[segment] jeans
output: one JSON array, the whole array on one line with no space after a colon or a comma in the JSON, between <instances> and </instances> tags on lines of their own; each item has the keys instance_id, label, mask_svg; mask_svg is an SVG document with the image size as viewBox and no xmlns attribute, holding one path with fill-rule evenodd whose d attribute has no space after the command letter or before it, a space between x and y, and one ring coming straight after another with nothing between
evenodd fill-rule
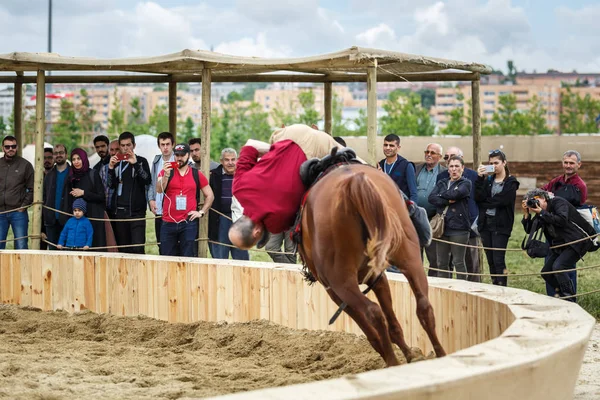
<instances>
[{"instance_id":1,"label":"jeans","mask_svg":"<svg viewBox=\"0 0 600 400\"><path fill-rule=\"evenodd\" d=\"M196 239L198 235L198 221L186 221L178 223L175 223L163 221L161 228L161 255L191 257L197 257L198 243L197 245Z\"/></svg>"},{"instance_id":2,"label":"jeans","mask_svg":"<svg viewBox=\"0 0 600 400\"><path fill-rule=\"evenodd\" d=\"M486 257L488 262L491 274L502 274L506 275L508 273L505 261L505 256L506 252L504 251L485 250ZM481 237L484 247L497 248L501 248L506 249L509 241L509 235L501 234L497 232L484 229L481 232ZM492 282L494 285L507 286L507 276L501 277L492 277Z\"/></svg>"},{"instance_id":3,"label":"jeans","mask_svg":"<svg viewBox=\"0 0 600 400\"><path fill-rule=\"evenodd\" d=\"M464 232L463 234L452 236L442 236L441 240L452 242L452 244L440 242L437 245L437 250L438 268L450 272L439 272L438 276L444 278L452 278L452 273L449 268L450 260L450 255L452 255L453 264L457 274L457 278L460 279L467 280L467 270L465 260L465 253L467 248L461 244L467 244L469 239L469 232Z\"/></svg>"},{"instance_id":4,"label":"jeans","mask_svg":"<svg viewBox=\"0 0 600 400\"><path fill-rule=\"evenodd\" d=\"M281 247L284 243L284 248L286 253L293 253L295 250L295 243L291 240L290 235L291 229L284 232L277 234L271 234L269 239L265 247L265 249L269 254L273 261L277 263L287 263L296 264L296 254L282 254L270 253L273 252L281 252Z\"/></svg>"},{"instance_id":5,"label":"jeans","mask_svg":"<svg viewBox=\"0 0 600 400\"><path fill-rule=\"evenodd\" d=\"M570 247L567 247L559 253L552 251L546 260L541 272L555 272L571 268L580 259L579 254ZM577 294L572 281L567 273L557 273L553 274L542 275L542 277L548 285L554 289L555 295L564 296L568 296ZM575 302L575 298L567 299L567 300Z\"/></svg>"},{"instance_id":6,"label":"jeans","mask_svg":"<svg viewBox=\"0 0 600 400\"><path fill-rule=\"evenodd\" d=\"M24 238L14 241L14 249L28 249L28 238L26 237L28 233L28 215L27 211L20 212L18 211L0 214L0 250L6 248L6 242L4 242L7 238L9 226L12 228L14 238Z\"/></svg>"},{"instance_id":7,"label":"jeans","mask_svg":"<svg viewBox=\"0 0 600 400\"><path fill-rule=\"evenodd\" d=\"M247 250L243 250L233 247L231 247L210 243L211 256L216 259L229 259L230 253L233 260L249 260L249 253ZM217 241L220 243L231 245L228 235L229 230L232 224L231 220L223 216L219 216L219 228Z\"/></svg>"}]
</instances>

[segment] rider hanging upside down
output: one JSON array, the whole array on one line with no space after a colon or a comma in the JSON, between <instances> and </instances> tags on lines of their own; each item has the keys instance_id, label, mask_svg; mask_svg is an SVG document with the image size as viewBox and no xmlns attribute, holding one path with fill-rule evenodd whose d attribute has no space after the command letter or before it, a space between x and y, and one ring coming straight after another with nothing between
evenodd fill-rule
<instances>
[{"instance_id":1,"label":"rider hanging upside down","mask_svg":"<svg viewBox=\"0 0 600 400\"><path fill-rule=\"evenodd\" d=\"M314 158L322 158L328 155L333 147L344 148L328 134L304 125L296 124L276 130L271 137L270 144L250 139L241 150L237 163L233 186L232 215L234 222L229 231L229 238L236 247L243 249L249 249L258 243L265 244L267 231L274 234L285 231L293 225L306 189L300 175L300 167L306 160ZM414 224L415 217L423 214L425 224L415 224L421 240L428 242L430 236L429 225L425 212L414 205L413 210L409 209Z\"/></svg>"}]
</instances>

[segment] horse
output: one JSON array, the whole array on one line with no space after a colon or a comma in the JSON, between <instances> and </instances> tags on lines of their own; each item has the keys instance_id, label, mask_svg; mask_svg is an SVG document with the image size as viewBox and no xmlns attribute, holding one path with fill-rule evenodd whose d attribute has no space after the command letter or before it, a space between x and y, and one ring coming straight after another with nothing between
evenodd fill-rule
<instances>
[{"instance_id":1,"label":"horse","mask_svg":"<svg viewBox=\"0 0 600 400\"><path fill-rule=\"evenodd\" d=\"M352 164L339 166L322 177L309 191L306 195L300 219L301 237L298 250L312 277L323 285L331 299L349 314L366 336L371 345L381 356L388 367L399 364L393 349L392 342L399 346L408 363L415 357L404 339L402 328L393 310L390 288L385 272L388 265L394 265L405 275L416 298L417 315L432 344L437 357L445 356L445 352L435 332L435 319L428 295L428 282L422 264L418 237L401 194L396 185L388 176L368 165ZM379 305L367 298L359 288L360 282L369 285L376 295Z\"/></svg>"}]
</instances>

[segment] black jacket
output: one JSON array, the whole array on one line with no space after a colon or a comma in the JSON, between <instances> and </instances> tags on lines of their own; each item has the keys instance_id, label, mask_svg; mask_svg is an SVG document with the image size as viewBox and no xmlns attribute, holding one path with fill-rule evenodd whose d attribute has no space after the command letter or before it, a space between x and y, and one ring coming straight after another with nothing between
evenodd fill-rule
<instances>
[{"instance_id":1,"label":"black jacket","mask_svg":"<svg viewBox=\"0 0 600 400\"><path fill-rule=\"evenodd\" d=\"M443 179L437 182L428 199L431 204L435 205L439 214L443 213L446 206L448 207L444 221L444 226L445 230L471 231L471 224L469 214L468 201L471 195L472 184L471 181L462 177L452 183L448 190L448 185L450 178ZM455 200L455 203L450 204L448 200Z\"/></svg>"},{"instance_id":2,"label":"black jacket","mask_svg":"<svg viewBox=\"0 0 600 400\"><path fill-rule=\"evenodd\" d=\"M149 166L147 161L143 156L136 155L137 162L130 167L134 168L127 168L124 173L129 173L133 174L133 184L128 187L123 187L123 190L129 190L130 196L130 202L128 212L129 216L134 216L145 215L147 208L146 198L147 190L147 186L151 184L151 176ZM118 188L119 180L116 173L117 168L119 168L119 163L112 169L108 168L107 186L114 189L111 199L111 212L116 211ZM125 163L125 160L120 163Z\"/></svg>"},{"instance_id":3,"label":"black jacket","mask_svg":"<svg viewBox=\"0 0 600 400\"><path fill-rule=\"evenodd\" d=\"M520 184L515 177L511 176L506 177L501 192L492 197L491 192L495 176L484 176L478 178L475 184L475 197L479 210L478 228L480 232L484 229L487 216L486 211L491 208L496 208L496 230L498 233L510 236L513 228L514 220L514 210L516 198L516 193Z\"/></svg>"},{"instance_id":4,"label":"black jacket","mask_svg":"<svg viewBox=\"0 0 600 400\"><path fill-rule=\"evenodd\" d=\"M209 182L214 194L214 200L210 210L209 211L208 235L209 239L216 241L218 240L219 224L219 215L211 209L214 209L222 213L230 215L231 213L231 209L223 209L221 204L222 186L223 167L220 164L218 167L210 171L210 177Z\"/></svg>"},{"instance_id":5,"label":"black jacket","mask_svg":"<svg viewBox=\"0 0 600 400\"><path fill-rule=\"evenodd\" d=\"M409 199L416 202L418 196L416 188L416 175L411 178L408 178L408 174L414 174L415 169L414 164L403 157L397 154L397 160L390 171L388 173L389 176ZM385 163L386 159L385 158L379 161L379 165L382 170L385 170ZM412 191L408 184L408 179L412 179L415 181L415 185ZM412 170L407 171L408 165L412 165Z\"/></svg>"},{"instance_id":6,"label":"black jacket","mask_svg":"<svg viewBox=\"0 0 600 400\"><path fill-rule=\"evenodd\" d=\"M578 240L584 238L586 234L591 236L596 234L595 230L591 227L579 213L575 207L562 197L554 197L548 201L547 209L534 217L521 220L526 233L530 233L534 222L537 218L541 220L545 236L551 246L558 245ZM570 245L570 247L582 257L593 247L591 240L585 240ZM555 252L561 252L562 248L559 248L551 250Z\"/></svg>"},{"instance_id":7,"label":"black jacket","mask_svg":"<svg viewBox=\"0 0 600 400\"><path fill-rule=\"evenodd\" d=\"M43 189L43 205L50 207L69 213L73 210L69 209L73 201L69 202L70 194L69 176L71 167L67 163L66 176L63 183L62 197L56 205L56 188L57 170L56 165L52 168L44 178ZM44 207L42 212L44 224L48 226L54 225L55 217L55 212ZM63 227L70 217L70 215L59 214L58 220Z\"/></svg>"}]
</instances>

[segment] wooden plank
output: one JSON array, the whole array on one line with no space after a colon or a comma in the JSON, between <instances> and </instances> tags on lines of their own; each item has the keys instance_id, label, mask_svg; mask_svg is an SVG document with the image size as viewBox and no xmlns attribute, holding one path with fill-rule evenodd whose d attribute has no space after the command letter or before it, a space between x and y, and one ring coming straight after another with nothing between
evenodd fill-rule
<instances>
[{"instance_id":1,"label":"wooden plank","mask_svg":"<svg viewBox=\"0 0 600 400\"><path fill-rule=\"evenodd\" d=\"M174 139L174 143L177 144L177 86L177 82L171 81L168 84L168 106L169 128L169 132L173 135Z\"/></svg>"},{"instance_id":2,"label":"wooden plank","mask_svg":"<svg viewBox=\"0 0 600 400\"><path fill-rule=\"evenodd\" d=\"M30 242L32 249L39 250L40 246L40 241L42 218L42 195L44 174L43 163L44 138L46 129L45 118L45 72L39 69L37 73L36 90L36 119L35 148L34 176L33 211L33 216L31 230L31 234L33 237Z\"/></svg>"},{"instance_id":3,"label":"wooden plank","mask_svg":"<svg viewBox=\"0 0 600 400\"><path fill-rule=\"evenodd\" d=\"M18 155L22 157L22 150L25 145L22 134L22 120L23 98L23 86L22 82L16 82L14 85L14 135L17 140L18 146Z\"/></svg>"},{"instance_id":4,"label":"wooden plank","mask_svg":"<svg viewBox=\"0 0 600 400\"><path fill-rule=\"evenodd\" d=\"M44 310L44 303L43 299L44 293L43 261L42 255L41 255L32 256L34 260L31 264L32 280L32 287L31 289L32 293L31 306L39 308Z\"/></svg>"},{"instance_id":5,"label":"wooden plank","mask_svg":"<svg viewBox=\"0 0 600 400\"><path fill-rule=\"evenodd\" d=\"M473 151L473 164L475 169L480 165L482 161L481 152L481 115L480 92L480 83L479 79L472 81L471 85L472 91L472 121Z\"/></svg>"},{"instance_id":6,"label":"wooden plank","mask_svg":"<svg viewBox=\"0 0 600 400\"><path fill-rule=\"evenodd\" d=\"M71 292L69 299L70 312L78 312L82 310L81 305L85 303L85 292L84 271L85 259L88 257L78 256L73 258L73 264L70 270L69 279L71 283Z\"/></svg>"},{"instance_id":7,"label":"wooden plank","mask_svg":"<svg viewBox=\"0 0 600 400\"><path fill-rule=\"evenodd\" d=\"M377 120L377 61L373 60L374 65L367 68L367 133L368 163L375 166L376 160Z\"/></svg>"},{"instance_id":8,"label":"wooden plank","mask_svg":"<svg viewBox=\"0 0 600 400\"><path fill-rule=\"evenodd\" d=\"M80 309L83 310L87 309L92 311L97 312L96 299L96 277L95 268L98 257L85 257L83 261L83 298L80 302Z\"/></svg>"},{"instance_id":9,"label":"wooden plank","mask_svg":"<svg viewBox=\"0 0 600 400\"><path fill-rule=\"evenodd\" d=\"M101 313L108 313L109 311L108 300L109 302L108 287L108 270L109 272L108 264L112 259L101 257L97 259L97 265L95 271L96 300L96 312Z\"/></svg>"},{"instance_id":10,"label":"wooden plank","mask_svg":"<svg viewBox=\"0 0 600 400\"><path fill-rule=\"evenodd\" d=\"M332 82L325 82L324 85L324 131L331 135L333 134L332 130L333 108L333 97Z\"/></svg>"},{"instance_id":11,"label":"wooden plank","mask_svg":"<svg viewBox=\"0 0 600 400\"><path fill-rule=\"evenodd\" d=\"M211 80L211 70L206 68L202 70L202 103L201 116L202 120L201 131L201 171L206 177L210 177L210 158L211 112L211 89L212 85ZM208 253L208 224L208 218L201 218L199 224L199 229L198 256L201 258L206 258Z\"/></svg>"},{"instance_id":12,"label":"wooden plank","mask_svg":"<svg viewBox=\"0 0 600 400\"><path fill-rule=\"evenodd\" d=\"M156 283L156 292L150 294L155 296L154 302L155 310L155 318L167 321L169 320L169 285L168 270L170 262L166 263L162 262L154 262L154 271Z\"/></svg>"},{"instance_id":13,"label":"wooden plank","mask_svg":"<svg viewBox=\"0 0 600 400\"><path fill-rule=\"evenodd\" d=\"M42 271L43 273L43 305L42 309L46 311L53 310L53 272L53 264L51 258L45 257L42 259L43 263Z\"/></svg>"}]
</instances>

